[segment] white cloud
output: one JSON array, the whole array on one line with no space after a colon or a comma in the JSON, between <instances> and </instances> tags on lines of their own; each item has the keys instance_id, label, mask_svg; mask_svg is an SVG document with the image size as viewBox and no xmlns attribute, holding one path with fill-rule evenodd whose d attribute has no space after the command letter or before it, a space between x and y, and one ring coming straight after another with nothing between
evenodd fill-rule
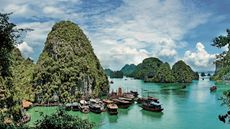
<instances>
[{"instance_id":1,"label":"white cloud","mask_svg":"<svg viewBox=\"0 0 230 129\"><path fill-rule=\"evenodd\" d=\"M35 21L22 23L18 24L22 28L31 28L35 30L28 33L25 40L30 46L42 49L44 43L47 35L54 23L59 20L71 20L81 25L80 26L91 40L96 54L99 58L103 65L115 69L119 69L126 63L140 63L144 58L152 56L160 57L166 61L173 61L179 56L177 51L185 46L183 39L186 33L200 25L206 22L210 14L204 13L194 7L190 9L189 7L185 6L182 0L166 0L162 1L158 0L123 0L122 4L113 8L116 5L99 5L104 2L99 0L99 4L93 3L93 7L87 2L81 9L80 5L86 1L74 0L68 1L66 0L50 1L43 0L39 1L28 1L9 0L0 5L5 11L7 6L14 6L11 9L19 12L25 17L30 18L34 16L46 21L39 22ZM19 10L21 6L23 10ZM16 14L18 16L22 16L22 15Z\"/></svg>"},{"instance_id":2,"label":"white cloud","mask_svg":"<svg viewBox=\"0 0 230 129\"><path fill-rule=\"evenodd\" d=\"M171 57L176 56L177 53L175 49L164 49L160 50L160 51L158 55L160 56L164 56Z\"/></svg>"},{"instance_id":3,"label":"white cloud","mask_svg":"<svg viewBox=\"0 0 230 129\"><path fill-rule=\"evenodd\" d=\"M25 41L30 44L33 45L43 45L45 41L49 31L51 31L51 27L53 26L54 22L50 21L52 22L33 22L20 24L19 23L18 28L29 28L34 30L32 31L27 32L27 34L25 38Z\"/></svg>"},{"instance_id":4,"label":"white cloud","mask_svg":"<svg viewBox=\"0 0 230 129\"><path fill-rule=\"evenodd\" d=\"M26 42L22 42L22 43L17 45L16 47L22 52L24 56L29 57L29 54L33 53L33 48L29 46Z\"/></svg>"},{"instance_id":5,"label":"white cloud","mask_svg":"<svg viewBox=\"0 0 230 129\"><path fill-rule=\"evenodd\" d=\"M107 56L109 58L119 53L116 51L111 52L112 49L117 48L117 43L123 49L134 49L135 55L139 55L143 59L150 56L154 56L159 57L168 61L172 62L176 59L178 55L177 50L185 46L180 44L184 43L183 38L186 33L192 29L206 22L209 14L203 14L194 10L196 9L190 10L186 9L181 1L179 0L172 1L168 0L164 1L148 0L141 0L143 1L135 0L131 1L127 0L124 0L124 4L104 17L100 16L95 17L95 24L102 27L98 28L97 32L91 33L89 31L89 36L92 41L96 53L100 53L100 60L104 60ZM118 70L123 65L130 62L135 63L139 62L133 54L128 57L124 51L122 56L120 56L120 61L116 61L116 67L113 61L104 61L103 64L103 65L112 67ZM144 49L146 51L145 55L139 52ZM124 39L122 42L118 39ZM104 42L106 38L108 42ZM100 48L96 46L100 44Z\"/></svg>"},{"instance_id":6,"label":"white cloud","mask_svg":"<svg viewBox=\"0 0 230 129\"><path fill-rule=\"evenodd\" d=\"M56 14L61 14L64 12L60 9L55 7L49 6L45 7L44 7L43 11L44 13L53 15Z\"/></svg>"},{"instance_id":7,"label":"white cloud","mask_svg":"<svg viewBox=\"0 0 230 129\"><path fill-rule=\"evenodd\" d=\"M198 70L200 69L213 70L214 66L213 61L215 60L216 54L210 54L205 50L205 46L200 42L199 42L196 44L196 48L197 50L193 52L188 50L189 51L186 51L184 55L184 59L187 63L191 65Z\"/></svg>"}]
</instances>

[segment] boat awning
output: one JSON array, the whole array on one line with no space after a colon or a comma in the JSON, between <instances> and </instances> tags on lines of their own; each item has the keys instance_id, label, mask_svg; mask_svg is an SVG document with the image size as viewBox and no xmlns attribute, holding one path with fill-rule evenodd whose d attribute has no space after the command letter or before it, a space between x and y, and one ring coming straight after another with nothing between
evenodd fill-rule
<instances>
[{"instance_id":1,"label":"boat awning","mask_svg":"<svg viewBox=\"0 0 230 129\"><path fill-rule=\"evenodd\" d=\"M72 103L68 103L64 106L69 107L73 106L72 105Z\"/></svg>"},{"instance_id":2,"label":"boat awning","mask_svg":"<svg viewBox=\"0 0 230 129\"><path fill-rule=\"evenodd\" d=\"M80 104L78 102L74 102L73 104L72 102L72 106L78 106Z\"/></svg>"},{"instance_id":3,"label":"boat awning","mask_svg":"<svg viewBox=\"0 0 230 129\"><path fill-rule=\"evenodd\" d=\"M153 101L152 101L149 103L153 105L160 106L162 104L158 103L157 103Z\"/></svg>"}]
</instances>

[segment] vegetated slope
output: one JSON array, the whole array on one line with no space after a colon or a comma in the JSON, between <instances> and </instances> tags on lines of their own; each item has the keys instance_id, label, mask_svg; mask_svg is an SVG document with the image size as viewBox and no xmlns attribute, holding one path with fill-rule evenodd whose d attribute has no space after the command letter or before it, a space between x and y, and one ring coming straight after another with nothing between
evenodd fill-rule
<instances>
[{"instance_id":1,"label":"vegetated slope","mask_svg":"<svg viewBox=\"0 0 230 129\"><path fill-rule=\"evenodd\" d=\"M102 68L99 61L94 53L90 42L78 25L69 21L62 21L53 25L52 31L48 35L43 52L41 54L37 63L34 75L34 87L36 90L36 102L50 102L54 101L65 102L71 102L82 96L89 96L93 95L95 96L102 95L106 95L109 89L107 77Z\"/></svg>"}]
</instances>

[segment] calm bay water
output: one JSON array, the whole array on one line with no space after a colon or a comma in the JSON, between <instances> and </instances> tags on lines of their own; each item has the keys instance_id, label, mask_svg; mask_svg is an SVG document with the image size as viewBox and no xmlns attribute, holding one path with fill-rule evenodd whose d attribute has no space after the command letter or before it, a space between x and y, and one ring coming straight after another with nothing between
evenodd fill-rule
<instances>
[{"instance_id":1,"label":"calm bay water","mask_svg":"<svg viewBox=\"0 0 230 129\"><path fill-rule=\"evenodd\" d=\"M75 112L69 111L68 113L74 115L79 116L84 119L88 119L91 121L96 123L95 129L195 129L230 129L230 124L224 124L217 119L218 115L222 114L227 112L227 106L221 106L221 101L217 99L222 96L223 91L230 89L230 86L225 84L217 83L207 80L209 79L196 81L190 84L187 84L187 87L183 89L181 84L167 84L145 83L140 80L135 80L128 78L127 80L123 79L113 79L114 83L115 84L111 84L111 90L115 90L119 87L122 87L124 91L128 90L135 90L139 92L141 96L147 96L147 95L159 98L162 105L164 109L162 113L157 113L145 111L136 104L133 105L127 109L119 109L119 112L117 116L112 116L105 112L101 114L97 114L91 113L87 114L83 114L79 112ZM56 111L56 107L35 107L28 111L32 117L31 121L27 124L33 125L35 121L41 118L39 112L43 112L45 114L50 114ZM215 84L218 88L216 92L210 93L209 88Z\"/></svg>"}]
</instances>

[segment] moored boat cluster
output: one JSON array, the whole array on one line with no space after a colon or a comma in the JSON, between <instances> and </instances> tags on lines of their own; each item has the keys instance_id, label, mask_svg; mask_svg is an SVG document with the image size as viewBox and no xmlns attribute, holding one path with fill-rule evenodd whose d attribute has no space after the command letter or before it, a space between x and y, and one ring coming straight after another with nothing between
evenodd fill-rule
<instances>
[{"instance_id":1,"label":"moored boat cluster","mask_svg":"<svg viewBox=\"0 0 230 129\"><path fill-rule=\"evenodd\" d=\"M64 105L66 110L68 111L71 110L76 111L80 111L84 113L92 112L94 113L101 114L99 113L104 112L107 110L110 115L117 115L118 113L118 108L127 108L132 105L135 101L145 110L156 112L161 112L163 109L158 99L152 97L142 98L138 98L138 92L134 91L123 93L121 88L118 88L118 92L111 92L106 99L93 98L89 99L83 99L78 102L70 103L68 103Z\"/></svg>"}]
</instances>

